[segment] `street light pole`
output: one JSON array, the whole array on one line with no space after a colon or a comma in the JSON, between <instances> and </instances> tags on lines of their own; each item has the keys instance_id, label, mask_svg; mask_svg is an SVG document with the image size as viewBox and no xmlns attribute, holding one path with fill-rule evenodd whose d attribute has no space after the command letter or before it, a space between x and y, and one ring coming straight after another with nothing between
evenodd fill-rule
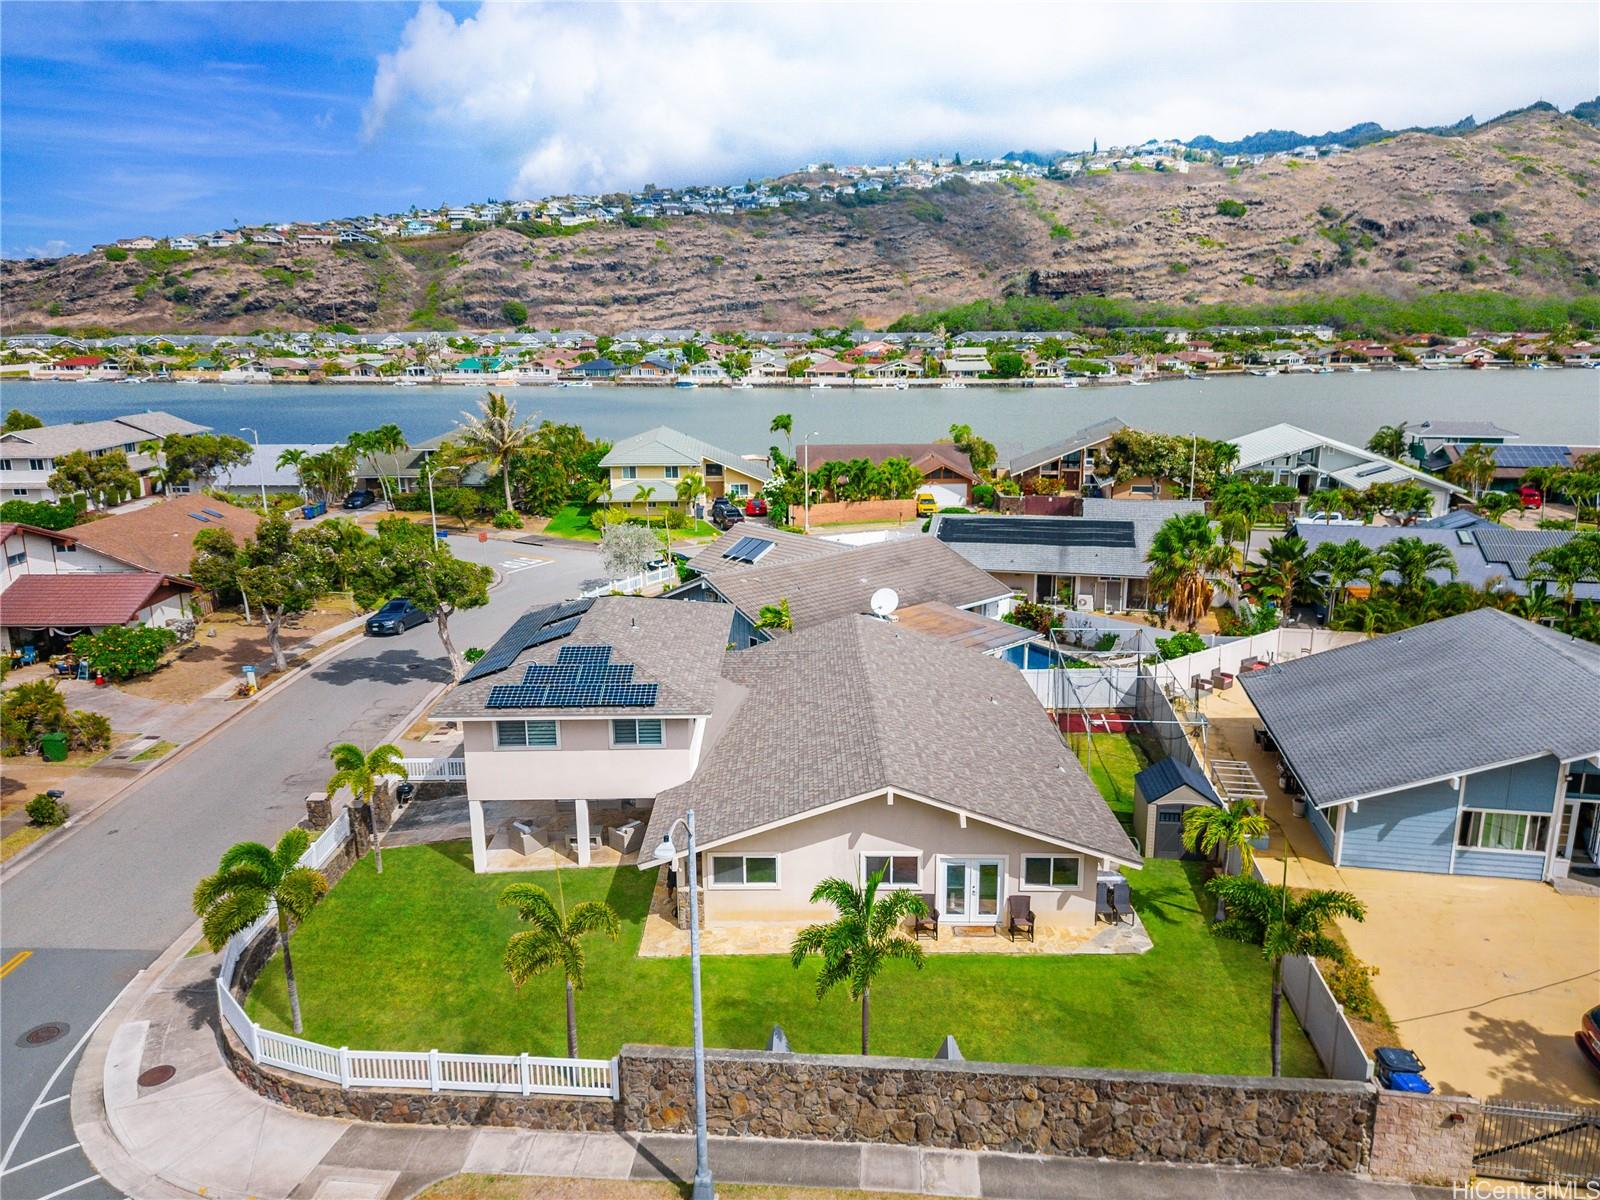
<instances>
[{"instance_id":1,"label":"street light pole","mask_svg":"<svg viewBox=\"0 0 1600 1200\"><path fill-rule=\"evenodd\" d=\"M260 441L258 431L251 427L240 427L242 432L252 432L255 444L255 454L252 460L258 468L258 480L260 484L260 492L263 515L267 514L267 501L265 489L264 466L258 462L260 455Z\"/></svg>"},{"instance_id":2,"label":"street light pole","mask_svg":"<svg viewBox=\"0 0 1600 1200\"><path fill-rule=\"evenodd\" d=\"M430 457L424 461L423 468L426 474L428 485L430 513L430 519L435 546L437 546L438 532L434 498L433 470Z\"/></svg>"},{"instance_id":3,"label":"street light pole","mask_svg":"<svg viewBox=\"0 0 1600 1200\"><path fill-rule=\"evenodd\" d=\"M1191 438L1191 470L1188 494L1188 500L1194 500L1195 472L1197 452L1197 434L1192 431Z\"/></svg>"},{"instance_id":4,"label":"street light pole","mask_svg":"<svg viewBox=\"0 0 1600 1200\"><path fill-rule=\"evenodd\" d=\"M671 839L672 832L681 823L686 831L687 882L689 890L694 1084L695 1104L696 1166L690 1200L715 1200L714 1185L709 1160L706 1102L704 1029L702 1001L700 943L697 886L697 851L694 810L690 810L668 828L655 852L656 861L669 862L677 855Z\"/></svg>"}]
</instances>

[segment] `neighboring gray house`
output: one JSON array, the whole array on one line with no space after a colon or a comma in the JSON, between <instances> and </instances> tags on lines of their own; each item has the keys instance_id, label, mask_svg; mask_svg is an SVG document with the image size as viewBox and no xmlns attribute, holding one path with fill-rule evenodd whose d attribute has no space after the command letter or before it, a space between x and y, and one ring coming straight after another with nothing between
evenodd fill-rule
<instances>
[{"instance_id":1,"label":"neighboring gray house","mask_svg":"<svg viewBox=\"0 0 1600 1200\"><path fill-rule=\"evenodd\" d=\"M882 588L895 590L900 608L938 602L985 617L998 618L1010 609L1011 588L935 540L919 536L853 547L766 566L768 556L794 552L792 546L764 551L746 548L757 560L741 569L720 568L665 593L666 598L731 604L735 610L730 640L740 650L771 639L775 632L756 628L762 608L787 600L795 632L847 615L869 613L871 596ZM751 541L767 540L768 530L755 530L745 536Z\"/></svg>"},{"instance_id":2,"label":"neighboring gray house","mask_svg":"<svg viewBox=\"0 0 1600 1200\"><path fill-rule=\"evenodd\" d=\"M209 428L161 411L148 411L99 421L58 424L0 434L0 500L53 501L59 498L47 484L60 458L79 450L96 457L116 451L125 453L130 469L140 477L140 496L149 495L154 489L149 477L158 464L158 456L141 452L140 447L171 435L209 432Z\"/></svg>"},{"instance_id":3,"label":"neighboring gray house","mask_svg":"<svg viewBox=\"0 0 1600 1200\"><path fill-rule=\"evenodd\" d=\"M1354 539L1376 552L1402 538L1414 538L1429 544L1442 545L1453 555L1457 568L1456 579L1477 587L1525 595L1539 579L1529 568L1529 557L1545 549L1562 545L1576 535L1572 531L1515 529L1480 520L1461 528L1381 526L1331 526L1317 522L1297 521L1293 531L1305 540L1311 553L1324 543L1340 544ZM1577 583L1574 594L1578 600L1600 600L1600 582ZM1433 583L1444 584L1452 578L1446 570L1430 572ZM1384 578L1392 583L1398 578L1391 573ZM1560 590L1547 581L1551 594Z\"/></svg>"},{"instance_id":4,"label":"neighboring gray house","mask_svg":"<svg viewBox=\"0 0 1600 1200\"><path fill-rule=\"evenodd\" d=\"M1448 511L1453 496L1465 496L1463 489L1440 478L1358 447L1285 422L1230 439L1240 453L1233 473L1263 473L1271 482L1295 487L1300 496L1309 496L1324 489L1341 488L1363 491L1379 483L1417 483L1428 491L1430 499L1429 515L1436 516Z\"/></svg>"},{"instance_id":5,"label":"neighboring gray house","mask_svg":"<svg viewBox=\"0 0 1600 1200\"><path fill-rule=\"evenodd\" d=\"M263 486L270 496L301 493L299 477L294 465L278 466L278 459L283 452L293 449L303 450L307 455L319 454L332 448L332 444L269 444L251 445L251 458L240 465L224 470L216 479L215 488L233 494L257 495Z\"/></svg>"},{"instance_id":6,"label":"neighboring gray house","mask_svg":"<svg viewBox=\"0 0 1600 1200\"><path fill-rule=\"evenodd\" d=\"M1148 608L1148 564L1144 560L1155 532L1171 516L1204 511L1204 504L1196 501L1084 499L1082 517L1025 516L935 515L930 531L935 538L1031 600L1049 600L1066 591L1083 608L1109 612Z\"/></svg>"},{"instance_id":7,"label":"neighboring gray house","mask_svg":"<svg viewBox=\"0 0 1600 1200\"><path fill-rule=\"evenodd\" d=\"M1146 857L1179 858L1199 858L1204 856L1187 852L1182 845L1183 817L1188 808L1207 805L1222 808L1222 802L1209 781L1201 772L1175 757L1168 757L1140 771L1135 777L1132 825L1136 839Z\"/></svg>"},{"instance_id":8,"label":"neighboring gray house","mask_svg":"<svg viewBox=\"0 0 1600 1200\"><path fill-rule=\"evenodd\" d=\"M1593 867L1600 841L1600 647L1492 609L1483 609L1241 675L1238 679L1306 795L1308 819L1335 865L1542 880Z\"/></svg>"}]
</instances>

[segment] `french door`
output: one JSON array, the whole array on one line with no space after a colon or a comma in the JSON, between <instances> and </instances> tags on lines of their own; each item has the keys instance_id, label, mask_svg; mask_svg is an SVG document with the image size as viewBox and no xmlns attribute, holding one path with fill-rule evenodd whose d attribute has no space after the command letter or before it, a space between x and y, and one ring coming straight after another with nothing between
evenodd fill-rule
<instances>
[{"instance_id":1,"label":"french door","mask_svg":"<svg viewBox=\"0 0 1600 1200\"><path fill-rule=\"evenodd\" d=\"M942 864L940 903L944 921L955 924L990 924L998 922L1001 902L1002 876L1002 861L998 859L943 859Z\"/></svg>"}]
</instances>

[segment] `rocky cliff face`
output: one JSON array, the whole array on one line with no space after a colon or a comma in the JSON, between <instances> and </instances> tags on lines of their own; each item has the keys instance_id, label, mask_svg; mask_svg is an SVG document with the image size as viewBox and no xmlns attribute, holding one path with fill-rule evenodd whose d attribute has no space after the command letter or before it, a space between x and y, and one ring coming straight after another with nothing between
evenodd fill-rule
<instances>
[{"instance_id":1,"label":"rocky cliff face","mask_svg":"<svg viewBox=\"0 0 1600 1200\"><path fill-rule=\"evenodd\" d=\"M946 188L852 208L833 203L730 217L685 217L651 227L593 226L568 235L536 237L508 228L369 246L251 246L174 255L148 251L114 263L101 253L0 265L0 320L7 331L60 327L243 332L343 322L362 328L504 327L503 302L522 301L533 325L614 330L635 325L802 328L861 320L873 327L914 309L948 306L1012 290L1048 296L1099 294L1146 300L1251 303L1310 293L1485 288L1535 295L1595 290L1600 269L1600 129L1557 114L1528 113L1452 138L1413 133L1314 163L1269 163L1237 172L1196 164L1188 174L1132 171L1066 182Z\"/></svg>"}]
</instances>

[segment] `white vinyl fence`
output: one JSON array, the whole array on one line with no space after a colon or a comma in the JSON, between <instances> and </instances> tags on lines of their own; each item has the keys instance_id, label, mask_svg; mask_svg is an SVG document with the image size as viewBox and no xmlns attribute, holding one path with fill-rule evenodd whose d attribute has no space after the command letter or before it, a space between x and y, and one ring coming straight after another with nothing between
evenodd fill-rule
<instances>
[{"instance_id":1,"label":"white vinyl fence","mask_svg":"<svg viewBox=\"0 0 1600 1200\"><path fill-rule=\"evenodd\" d=\"M617 592L625 594L638 594L650 587L667 585L678 582L676 568L669 564L622 579L612 581L579 593L584 598L595 598Z\"/></svg>"},{"instance_id":2,"label":"white vinyl fence","mask_svg":"<svg viewBox=\"0 0 1600 1200\"><path fill-rule=\"evenodd\" d=\"M413 782L430 781L460 781L466 779L465 760L461 757L437 757L435 758L404 758L399 761L406 771L408 780Z\"/></svg>"},{"instance_id":3,"label":"white vinyl fence","mask_svg":"<svg viewBox=\"0 0 1600 1200\"><path fill-rule=\"evenodd\" d=\"M1325 981L1315 960L1305 956L1287 956L1282 963L1282 985L1285 998L1314 1047L1330 1078L1365 1081L1371 1078L1372 1064L1338 1002Z\"/></svg>"},{"instance_id":4,"label":"white vinyl fence","mask_svg":"<svg viewBox=\"0 0 1600 1200\"><path fill-rule=\"evenodd\" d=\"M229 989L242 956L257 936L276 922L276 908L271 908L260 920L228 941L215 983L220 1013L256 1063L288 1070L345 1087L390 1087L528 1095L543 1094L619 1098L617 1061L505 1055L457 1054L428 1051L370 1051L328 1046L263 1028L251 1020ZM319 868L336 854L350 835L350 814L346 808L301 857L301 865Z\"/></svg>"}]
</instances>

